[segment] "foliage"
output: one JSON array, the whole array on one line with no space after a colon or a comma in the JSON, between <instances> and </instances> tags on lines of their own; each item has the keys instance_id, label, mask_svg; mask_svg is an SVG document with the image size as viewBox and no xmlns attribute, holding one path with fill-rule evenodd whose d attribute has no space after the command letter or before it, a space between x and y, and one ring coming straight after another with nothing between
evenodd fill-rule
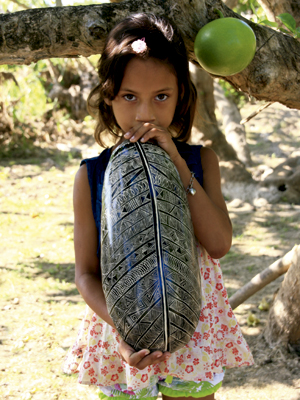
<instances>
[{"instance_id":1,"label":"foliage","mask_svg":"<svg viewBox=\"0 0 300 400\"><path fill-rule=\"evenodd\" d=\"M235 10L236 12L241 14L245 17L252 20L253 22L266 25L270 27L278 29L283 32L287 34L292 34L292 36L296 38L300 38L300 27L296 27L296 22L294 18L291 14L287 13L282 13L276 17L281 23L281 24L273 21L269 21L266 16L265 12L256 0L240 0ZM282 23L287 29L281 27Z\"/></svg>"},{"instance_id":2,"label":"foliage","mask_svg":"<svg viewBox=\"0 0 300 400\"><path fill-rule=\"evenodd\" d=\"M234 9L235 12L244 16L245 18L254 20L258 14L259 17L260 15L264 15L264 12L262 8L257 1L258 0L240 0L238 4Z\"/></svg>"},{"instance_id":3,"label":"foliage","mask_svg":"<svg viewBox=\"0 0 300 400\"><path fill-rule=\"evenodd\" d=\"M0 12L14 12L23 10L27 8L38 8L54 6L55 5L55 1L51 0L20 0L12 1L4 0L0 0Z\"/></svg>"},{"instance_id":4,"label":"foliage","mask_svg":"<svg viewBox=\"0 0 300 400\"><path fill-rule=\"evenodd\" d=\"M296 27L296 22L292 15L288 13L283 13L279 15L276 18L280 20L281 22L287 29L280 27L278 23L276 22L270 21L266 19L259 22L263 24L267 25L273 28L277 28L281 31L287 34L291 34L295 38L300 38L300 27Z\"/></svg>"},{"instance_id":5,"label":"foliage","mask_svg":"<svg viewBox=\"0 0 300 400\"><path fill-rule=\"evenodd\" d=\"M43 61L37 63L34 67L26 66L0 66L0 72L12 73L15 78L15 81L11 79L9 80L2 80L0 98L5 104L9 114L13 116L14 122L19 121L24 123L29 115L33 117L40 117L52 106L47 104L47 98L44 87L43 88L42 74L46 67L45 62Z\"/></svg>"},{"instance_id":6,"label":"foliage","mask_svg":"<svg viewBox=\"0 0 300 400\"><path fill-rule=\"evenodd\" d=\"M296 22L294 18L291 14L287 13L282 13L276 17L281 23L281 24L273 21L269 21L266 16L265 12L256 0L241 0L238 5L235 9L235 11L241 14L245 17L251 19L253 22L266 25L273 28L276 28L283 32L287 34L291 34L295 38L300 38L300 27L296 27ZM281 27L282 23L287 29Z\"/></svg>"},{"instance_id":7,"label":"foliage","mask_svg":"<svg viewBox=\"0 0 300 400\"><path fill-rule=\"evenodd\" d=\"M74 84L78 84L82 70L87 64L95 66L98 57L94 56L87 60L58 59L42 60L32 66L0 66L0 84L1 88L0 97L0 158L23 157L27 158L32 156L49 157L58 150L54 147L58 141L68 142L76 140L75 138L80 135L87 140L91 137L94 129L94 122L89 116L75 121L71 118L70 111L64 104L60 104L57 99L51 100L48 96L56 81L66 90Z\"/></svg>"}]
</instances>

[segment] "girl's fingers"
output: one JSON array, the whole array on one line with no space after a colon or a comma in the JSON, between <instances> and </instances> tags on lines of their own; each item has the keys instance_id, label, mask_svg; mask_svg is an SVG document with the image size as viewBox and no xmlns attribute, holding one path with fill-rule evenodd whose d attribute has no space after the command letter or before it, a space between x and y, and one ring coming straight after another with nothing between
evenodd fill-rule
<instances>
[{"instance_id":1,"label":"girl's fingers","mask_svg":"<svg viewBox=\"0 0 300 400\"><path fill-rule=\"evenodd\" d=\"M170 353L163 353L159 351L157 351L152 353L151 353L140 360L135 366L137 368L141 370L147 367L147 366L156 364L160 363L169 359L171 355Z\"/></svg>"},{"instance_id":2,"label":"girl's fingers","mask_svg":"<svg viewBox=\"0 0 300 400\"><path fill-rule=\"evenodd\" d=\"M144 349L137 352L129 345L123 340L122 339L119 345L119 353L124 361L130 365L136 367L140 362L142 360L148 355L151 353L148 349Z\"/></svg>"},{"instance_id":3,"label":"girl's fingers","mask_svg":"<svg viewBox=\"0 0 300 400\"><path fill-rule=\"evenodd\" d=\"M160 147L166 151L174 162L179 156L178 150L172 140L172 137L169 131L163 127L157 126L151 123L145 123L132 128L124 135L125 138L130 140L133 143L139 140L143 143L145 143L152 139L154 139Z\"/></svg>"},{"instance_id":4,"label":"girl's fingers","mask_svg":"<svg viewBox=\"0 0 300 400\"><path fill-rule=\"evenodd\" d=\"M160 351L156 351L152 353L146 349L141 350L137 352L129 345L124 341L122 340L119 346L119 353L124 361L130 365L130 366L135 367L141 370L145 368L150 365L156 364L164 361L168 359L171 355L171 353L167 352L164 353Z\"/></svg>"},{"instance_id":5,"label":"girl's fingers","mask_svg":"<svg viewBox=\"0 0 300 400\"><path fill-rule=\"evenodd\" d=\"M144 123L144 124L131 128L124 136L124 137L132 142L136 142L140 139L144 139L143 142L145 142L150 139L152 138L156 138L162 135L169 135L169 132L165 129L150 123Z\"/></svg>"},{"instance_id":6,"label":"girl's fingers","mask_svg":"<svg viewBox=\"0 0 300 400\"><path fill-rule=\"evenodd\" d=\"M151 139L156 139L158 142L162 140L165 141L167 141L171 139L171 136L169 132L163 129L155 127L149 130L142 135L140 139L142 143L143 142L146 142L150 140Z\"/></svg>"},{"instance_id":7,"label":"girl's fingers","mask_svg":"<svg viewBox=\"0 0 300 400\"><path fill-rule=\"evenodd\" d=\"M150 353L150 351L146 349L138 352L133 352L129 357L127 363L131 366L136 367L138 368L138 366L144 358L145 359ZM139 369L143 369L141 368L139 368Z\"/></svg>"}]
</instances>

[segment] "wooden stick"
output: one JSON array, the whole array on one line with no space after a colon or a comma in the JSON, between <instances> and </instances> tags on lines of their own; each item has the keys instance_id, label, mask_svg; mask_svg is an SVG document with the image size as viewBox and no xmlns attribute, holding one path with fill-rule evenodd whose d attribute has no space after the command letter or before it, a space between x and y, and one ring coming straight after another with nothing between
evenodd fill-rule
<instances>
[{"instance_id":1,"label":"wooden stick","mask_svg":"<svg viewBox=\"0 0 300 400\"><path fill-rule=\"evenodd\" d=\"M253 118L266 108L270 106L270 105L274 103L273 102L269 102L259 107L256 111L252 113L247 117L241 120L240 123L242 125L244 124Z\"/></svg>"},{"instance_id":2,"label":"wooden stick","mask_svg":"<svg viewBox=\"0 0 300 400\"><path fill-rule=\"evenodd\" d=\"M293 264L297 262L297 257L300 256L300 245L295 245L291 251L290 251L281 258L257 275L249 282L240 289L232 296L228 299L233 310L254 294L286 272L290 267Z\"/></svg>"}]
</instances>

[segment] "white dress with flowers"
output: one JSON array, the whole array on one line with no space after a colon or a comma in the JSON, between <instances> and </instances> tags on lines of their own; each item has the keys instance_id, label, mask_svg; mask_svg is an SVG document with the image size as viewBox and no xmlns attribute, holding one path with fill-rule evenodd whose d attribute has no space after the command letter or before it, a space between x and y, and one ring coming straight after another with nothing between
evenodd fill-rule
<instances>
[{"instance_id":1,"label":"white dress with flowers","mask_svg":"<svg viewBox=\"0 0 300 400\"><path fill-rule=\"evenodd\" d=\"M219 260L212 259L201 245L197 243L198 256L202 281L202 309L198 325L194 334L188 344L184 347L172 354L168 361L146 367L144 370L139 370L123 362L118 352L118 345L120 338L118 332L105 322L87 306L84 318L81 323L77 339L75 343L68 353L63 368L64 372L78 374L78 383L96 385L100 387L107 386L116 386L116 384L127 384L128 391L146 388L161 379L171 376L184 380L198 382L212 380L214 374L221 373L223 367L230 368L251 365L253 364L253 358L248 346L242 335L240 328L230 306L226 290L224 286Z\"/></svg>"}]
</instances>

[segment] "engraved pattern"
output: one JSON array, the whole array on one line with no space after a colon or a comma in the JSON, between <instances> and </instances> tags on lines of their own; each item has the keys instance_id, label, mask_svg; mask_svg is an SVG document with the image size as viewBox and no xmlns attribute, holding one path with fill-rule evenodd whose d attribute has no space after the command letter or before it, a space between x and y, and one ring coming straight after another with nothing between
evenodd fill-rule
<instances>
[{"instance_id":1,"label":"engraved pattern","mask_svg":"<svg viewBox=\"0 0 300 400\"><path fill-rule=\"evenodd\" d=\"M119 333L125 341L137 350L147 348L152 351L157 350L174 352L188 343L197 327L201 310L200 274L194 234L186 194L177 170L166 152L158 146L151 143L142 144L125 141L113 152L105 173L102 200L101 235L101 262L102 284L109 312Z\"/></svg>"}]
</instances>

